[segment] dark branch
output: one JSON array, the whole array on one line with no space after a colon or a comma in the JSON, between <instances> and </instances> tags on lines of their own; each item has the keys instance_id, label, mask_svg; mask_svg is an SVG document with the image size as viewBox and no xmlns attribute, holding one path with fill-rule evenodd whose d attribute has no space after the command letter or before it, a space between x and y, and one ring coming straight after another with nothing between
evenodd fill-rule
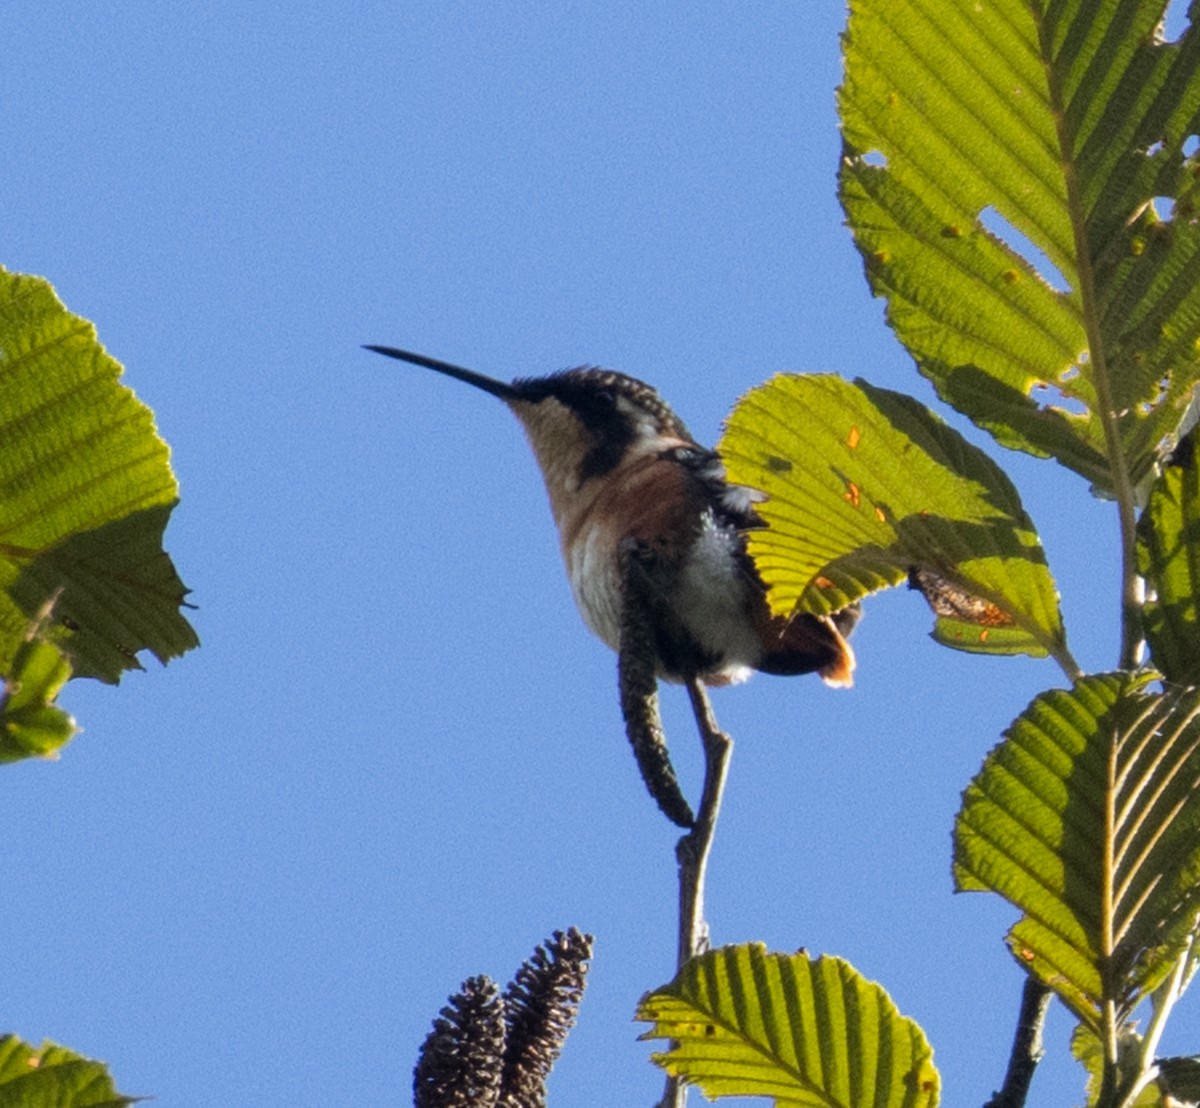
<instances>
[{"instance_id":1,"label":"dark branch","mask_svg":"<svg viewBox=\"0 0 1200 1108\"><path fill-rule=\"evenodd\" d=\"M1023 1108L1034 1073L1044 1054L1042 1035L1047 1011L1052 995L1051 991L1030 976L1025 982L1018 1022L1003 1087L986 1103L985 1108Z\"/></svg>"},{"instance_id":2,"label":"dark branch","mask_svg":"<svg viewBox=\"0 0 1200 1108\"><path fill-rule=\"evenodd\" d=\"M676 853L679 870L679 903L678 968L709 948L709 931L704 912L704 891L707 866L723 795L733 743L729 736L718 728L703 681L692 677L687 686L705 755L705 775L699 811L693 828L677 842ZM687 1096L686 1087L677 1078L668 1078L659 1108L684 1108Z\"/></svg>"}]
</instances>

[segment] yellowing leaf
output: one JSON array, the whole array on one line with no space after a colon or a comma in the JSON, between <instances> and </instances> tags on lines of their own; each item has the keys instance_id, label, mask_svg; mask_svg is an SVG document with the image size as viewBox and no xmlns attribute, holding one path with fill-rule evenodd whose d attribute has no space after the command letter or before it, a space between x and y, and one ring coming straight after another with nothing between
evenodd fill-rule
<instances>
[{"instance_id":1,"label":"yellowing leaf","mask_svg":"<svg viewBox=\"0 0 1200 1108\"><path fill-rule=\"evenodd\" d=\"M750 552L770 589L769 598L775 612L831 612L875 590L909 580L922 589L937 615L936 638L950 646L981 652L1067 655L1056 592L1040 543L1011 483L994 463L915 400L883 389L830 376L779 376L745 396L734 409L719 447L731 480L767 494L758 510L767 526L748 534Z\"/></svg>"}]
</instances>

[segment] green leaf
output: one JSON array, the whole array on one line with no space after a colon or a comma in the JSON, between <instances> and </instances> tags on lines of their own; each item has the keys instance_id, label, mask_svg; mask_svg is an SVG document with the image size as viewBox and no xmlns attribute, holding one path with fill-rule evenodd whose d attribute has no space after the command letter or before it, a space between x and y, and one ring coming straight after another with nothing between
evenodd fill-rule
<instances>
[{"instance_id":1,"label":"green leaf","mask_svg":"<svg viewBox=\"0 0 1200 1108\"><path fill-rule=\"evenodd\" d=\"M687 962L674 981L642 998L636 1017L654 1025L643 1037L672 1039L671 1049L653 1057L666 1071L698 1086L706 1096L768 1096L781 1105L829 1108L932 1108L938 1102L940 1079L923 1033L913 1021L900 1015L882 987L863 978L841 958L770 954L760 944L750 944L711 951Z\"/></svg>"},{"instance_id":2,"label":"green leaf","mask_svg":"<svg viewBox=\"0 0 1200 1108\"><path fill-rule=\"evenodd\" d=\"M1179 1105L1200 1103L1200 1056L1185 1056L1158 1059L1159 1082L1165 1092L1169 1093L1174 1103Z\"/></svg>"},{"instance_id":3,"label":"green leaf","mask_svg":"<svg viewBox=\"0 0 1200 1108\"><path fill-rule=\"evenodd\" d=\"M954 873L959 891L994 890L1024 913L1007 937L1014 956L1028 971L1053 990L1101 1037L1120 1032L1139 1001L1160 983L1189 940L1200 906L1200 690L1147 691L1155 675L1117 673L1083 678L1070 691L1056 690L1039 695L1013 724L966 791L955 829Z\"/></svg>"},{"instance_id":4,"label":"green leaf","mask_svg":"<svg viewBox=\"0 0 1200 1108\"><path fill-rule=\"evenodd\" d=\"M0 762L9 762L31 757L51 757L78 732L74 719L53 702L71 675L70 665L56 645L45 640L44 631L52 613L52 603L47 603L40 618L32 625L14 658L9 677L5 681L3 698L0 702Z\"/></svg>"},{"instance_id":5,"label":"green leaf","mask_svg":"<svg viewBox=\"0 0 1200 1108\"><path fill-rule=\"evenodd\" d=\"M1111 450L1118 443L1132 484L1148 474L1163 442L1175 432L1200 374L1200 225L1195 218L1197 156L1182 153L1186 140L1200 131L1200 37L1190 32L1171 45L1155 36L1166 0L1072 0L1052 5L1021 0L852 0L844 51L846 76L839 98L844 138L839 192L872 288L887 301L889 322L941 396L1008 446L1057 459L1108 492L1124 482ZM1067 288L1051 287L1056 271Z\"/></svg>"},{"instance_id":6,"label":"green leaf","mask_svg":"<svg viewBox=\"0 0 1200 1108\"><path fill-rule=\"evenodd\" d=\"M48 1042L35 1049L12 1035L0 1036L0 1108L119 1108L139 1100L118 1094L104 1064L88 1059L65 1048Z\"/></svg>"},{"instance_id":7,"label":"green leaf","mask_svg":"<svg viewBox=\"0 0 1200 1108\"><path fill-rule=\"evenodd\" d=\"M1193 432L1188 434L1169 460L1151 490L1150 497L1138 523L1136 554L1138 571L1146 580L1147 598L1143 608L1143 626L1154 665L1170 681L1182 684L1200 684L1200 609L1197 598L1200 593L1200 478Z\"/></svg>"},{"instance_id":8,"label":"green leaf","mask_svg":"<svg viewBox=\"0 0 1200 1108\"><path fill-rule=\"evenodd\" d=\"M741 399L730 416L719 448L732 482L760 490L767 498L756 508L768 526L748 533L749 551L770 588L769 601L776 612L832 612L871 592L910 579L921 585L938 617L934 635L949 646L984 652L1067 655L1056 590L1036 533L1010 481L988 457L913 399L857 380L854 384L832 376L778 376Z\"/></svg>"},{"instance_id":9,"label":"green leaf","mask_svg":"<svg viewBox=\"0 0 1200 1108\"><path fill-rule=\"evenodd\" d=\"M1088 1073L1086 1105L1096 1105L1102 1086L1105 1061L1103 1045L1093 1029L1084 1024L1078 1024L1073 1032L1070 1047L1073 1055ZM1140 1076L1140 1059L1143 1044L1139 1035L1134 1030L1127 1030L1118 1043L1117 1085L1127 1091ZM1150 1081L1125 1108L1163 1108L1163 1096L1157 1085Z\"/></svg>"},{"instance_id":10,"label":"green leaf","mask_svg":"<svg viewBox=\"0 0 1200 1108\"><path fill-rule=\"evenodd\" d=\"M156 434L151 411L118 382L122 367L103 350L90 323L66 311L46 281L0 270L0 540L0 672L8 672L29 622L50 596L57 594L58 640L70 656L75 674L116 682L124 669L138 668L137 651L148 649L163 662L197 645L195 633L179 611L187 592L162 548L162 534L178 493L166 446Z\"/></svg>"}]
</instances>

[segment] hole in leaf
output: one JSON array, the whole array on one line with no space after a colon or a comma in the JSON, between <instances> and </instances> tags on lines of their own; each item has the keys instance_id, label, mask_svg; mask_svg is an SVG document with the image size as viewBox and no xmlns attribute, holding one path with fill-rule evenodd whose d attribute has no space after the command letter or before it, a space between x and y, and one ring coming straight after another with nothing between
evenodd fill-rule
<instances>
[{"instance_id":1,"label":"hole in leaf","mask_svg":"<svg viewBox=\"0 0 1200 1108\"><path fill-rule=\"evenodd\" d=\"M876 150L872 150L865 153L860 156L860 160L864 164L874 168L886 168L888 164L886 156L880 151Z\"/></svg>"},{"instance_id":2,"label":"hole in leaf","mask_svg":"<svg viewBox=\"0 0 1200 1108\"><path fill-rule=\"evenodd\" d=\"M1161 222L1170 222L1174 216L1175 208L1175 201L1173 197L1157 196L1152 198L1149 205L1151 213Z\"/></svg>"},{"instance_id":3,"label":"hole in leaf","mask_svg":"<svg viewBox=\"0 0 1200 1108\"><path fill-rule=\"evenodd\" d=\"M1147 157L1153 158L1163 150L1166 144L1161 140L1158 140L1150 145L1147 149L1146 152Z\"/></svg>"},{"instance_id":4,"label":"hole in leaf","mask_svg":"<svg viewBox=\"0 0 1200 1108\"><path fill-rule=\"evenodd\" d=\"M1190 158L1194 156L1200 148L1200 136L1194 135L1188 136L1184 141L1181 148L1181 152L1185 158Z\"/></svg>"},{"instance_id":5,"label":"hole in leaf","mask_svg":"<svg viewBox=\"0 0 1200 1108\"><path fill-rule=\"evenodd\" d=\"M1159 30L1160 40L1164 42L1177 42L1188 29L1190 25L1187 16L1188 0L1169 0Z\"/></svg>"},{"instance_id":6,"label":"hole in leaf","mask_svg":"<svg viewBox=\"0 0 1200 1108\"><path fill-rule=\"evenodd\" d=\"M1170 383L1170 374L1166 373L1158 383L1158 390L1155 396L1148 401L1142 402L1137 405L1137 411L1142 415L1148 415L1161 405L1168 395Z\"/></svg>"},{"instance_id":7,"label":"hole in leaf","mask_svg":"<svg viewBox=\"0 0 1200 1108\"><path fill-rule=\"evenodd\" d=\"M1036 382L1030 390L1029 394L1031 399L1040 407L1055 410L1076 416L1086 416L1089 412L1087 405L1080 401L1065 394L1062 390L1044 382Z\"/></svg>"},{"instance_id":8,"label":"hole in leaf","mask_svg":"<svg viewBox=\"0 0 1200 1108\"><path fill-rule=\"evenodd\" d=\"M981 211L978 218L980 224L992 235L1024 260L1050 288L1061 293L1070 291L1070 285L1048 256L1027 237L992 207L988 206Z\"/></svg>"}]
</instances>

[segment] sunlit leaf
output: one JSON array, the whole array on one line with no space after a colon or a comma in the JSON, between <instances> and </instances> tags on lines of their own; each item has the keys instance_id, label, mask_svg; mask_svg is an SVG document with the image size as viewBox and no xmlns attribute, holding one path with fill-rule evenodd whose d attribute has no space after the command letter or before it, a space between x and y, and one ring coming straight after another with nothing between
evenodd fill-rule
<instances>
[{"instance_id":1,"label":"sunlit leaf","mask_svg":"<svg viewBox=\"0 0 1200 1108\"><path fill-rule=\"evenodd\" d=\"M197 645L196 635L180 611L186 592L162 546L162 534L178 493L166 446L156 434L151 411L118 381L122 368L103 350L90 323L66 311L46 281L0 270L0 673L8 670L30 620L51 595L57 594L58 640L71 657L74 673L116 682L124 669L138 667L137 653L146 648L163 662Z\"/></svg>"},{"instance_id":2,"label":"sunlit leaf","mask_svg":"<svg viewBox=\"0 0 1200 1108\"><path fill-rule=\"evenodd\" d=\"M117 1108L134 1103L139 1099L121 1095L117 1092L105 1064L86 1058L51 1042L34 1048L12 1035L0 1036L0 1108Z\"/></svg>"},{"instance_id":3,"label":"sunlit leaf","mask_svg":"<svg viewBox=\"0 0 1200 1108\"><path fill-rule=\"evenodd\" d=\"M1071 1052L1087 1072L1086 1104L1090 1107L1096 1103L1101 1089L1105 1059L1103 1046L1094 1029L1084 1024L1078 1024L1071 1037ZM1117 1084L1127 1090L1140 1073L1141 1038L1134 1030L1126 1030L1118 1041ZM1149 1083L1125 1108L1165 1108L1161 1091L1157 1084Z\"/></svg>"},{"instance_id":4,"label":"sunlit leaf","mask_svg":"<svg viewBox=\"0 0 1200 1108\"><path fill-rule=\"evenodd\" d=\"M31 757L50 757L78 732L74 719L54 702L62 687L71 675L70 666L57 646L44 638L45 627L52 616L53 603L47 603L41 617L32 624L14 657L8 677L4 679L3 696L0 700L0 762L9 762Z\"/></svg>"},{"instance_id":5,"label":"sunlit leaf","mask_svg":"<svg viewBox=\"0 0 1200 1108\"><path fill-rule=\"evenodd\" d=\"M845 42L845 79L839 97L845 139L839 191L873 290L887 300L889 322L943 398L1012 447L1056 458L1107 491L1120 483L1109 441L1119 442L1133 485L1148 473L1162 442L1174 433L1200 374L1200 224L1195 217L1197 157L1187 140L1200 133L1200 37L1190 31L1172 44L1155 35L1166 0L1073 0L1052 6L1020 0L852 0Z\"/></svg>"},{"instance_id":6,"label":"sunlit leaf","mask_svg":"<svg viewBox=\"0 0 1200 1108\"><path fill-rule=\"evenodd\" d=\"M1143 626L1155 667L1174 683L1200 684L1200 493L1200 475L1193 431L1183 440L1153 485L1148 502L1139 521L1137 549L1138 571L1146 580L1147 600L1143 608Z\"/></svg>"},{"instance_id":7,"label":"sunlit leaf","mask_svg":"<svg viewBox=\"0 0 1200 1108\"><path fill-rule=\"evenodd\" d=\"M1159 1058L1159 1084L1164 1092L1171 1096L1173 1105L1200 1104L1200 1057L1194 1056Z\"/></svg>"},{"instance_id":8,"label":"sunlit leaf","mask_svg":"<svg viewBox=\"0 0 1200 1108\"><path fill-rule=\"evenodd\" d=\"M1011 727L966 791L956 824L954 872L959 890L995 890L1024 913L1008 936L1016 960L1065 1001L1088 1026L1103 1033L1103 1020L1115 1019L1114 1033L1122 1029L1136 1004L1161 981L1187 943L1200 911L1200 691L1192 689L1159 694L1148 688L1155 675L1118 673L1084 678L1071 690L1053 690L1037 697Z\"/></svg>"},{"instance_id":9,"label":"sunlit leaf","mask_svg":"<svg viewBox=\"0 0 1200 1108\"><path fill-rule=\"evenodd\" d=\"M750 552L770 588L769 599L776 612L831 612L875 590L907 580L920 583L938 618L934 636L951 646L981 652L1065 655L1065 642L1055 587L1036 533L1011 483L989 458L913 399L866 384L828 376L779 376L745 396L734 409L719 447L733 482L761 490L767 497L757 508L768 527L748 533Z\"/></svg>"},{"instance_id":10,"label":"sunlit leaf","mask_svg":"<svg viewBox=\"0 0 1200 1108\"><path fill-rule=\"evenodd\" d=\"M932 1108L938 1101L940 1082L929 1045L917 1024L900 1015L882 987L866 980L841 958L767 953L759 944L714 949L688 962L673 982L643 997L636 1017L654 1025L643 1037L673 1040L669 1050L653 1057L669 1072L700 1088L707 1097L740 1096L773 1097L778 1105L837 1108Z\"/></svg>"}]
</instances>

